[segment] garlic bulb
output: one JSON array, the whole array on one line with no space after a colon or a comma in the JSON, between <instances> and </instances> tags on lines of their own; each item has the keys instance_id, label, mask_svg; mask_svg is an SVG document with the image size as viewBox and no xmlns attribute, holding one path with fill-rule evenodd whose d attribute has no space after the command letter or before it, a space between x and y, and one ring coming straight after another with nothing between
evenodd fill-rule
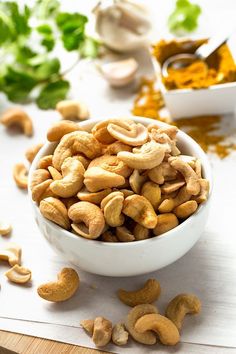
<instances>
[{"instance_id":1,"label":"garlic bulb","mask_svg":"<svg viewBox=\"0 0 236 354\"><path fill-rule=\"evenodd\" d=\"M111 86L117 87L121 87L126 85L133 81L134 78L138 68L138 64L136 60L134 58L130 58L128 59L114 62L103 64L101 67L101 71L105 79L109 82Z\"/></svg>"},{"instance_id":2,"label":"garlic bulb","mask_svg":"<svg viewBox=\"0 0 236 354\"><path fill-rule=\"evenodd\" d=\"M151 28L151 24L145 7L132 0L103 0L98 3L93 12L95 13L96 19L96 30L105 44L110 48L117 51L124 52L134 50L140 48L148 43L148 38Z\"/></svg>"}]
</instances>

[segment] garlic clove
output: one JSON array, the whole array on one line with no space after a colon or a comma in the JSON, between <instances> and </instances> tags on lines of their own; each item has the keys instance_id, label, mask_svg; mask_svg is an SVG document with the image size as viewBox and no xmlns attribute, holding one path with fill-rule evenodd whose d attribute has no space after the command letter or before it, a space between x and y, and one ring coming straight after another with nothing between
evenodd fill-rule
<instances>
[{"instance_id":1,"label":"garlic clove","mask_svg":"<svg viewBox=\"0 0 236 354\"><path fill-rule=\"evenodd\" d=\"M133 81L138 68L138 64L136 60L133 58L129 58L129 59L103 64L101 67L101 71L104 77L109 83L112 86L117 87L121 87L126 85Z\"/></svg>"}]
</instances>

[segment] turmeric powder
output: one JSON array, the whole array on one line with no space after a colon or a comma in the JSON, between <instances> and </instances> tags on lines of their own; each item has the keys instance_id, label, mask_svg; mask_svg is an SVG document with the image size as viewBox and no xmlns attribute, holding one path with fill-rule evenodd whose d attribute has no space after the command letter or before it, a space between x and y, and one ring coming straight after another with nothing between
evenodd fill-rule
<instances>
[{"instance_id":1,"label":"turmeric powder","mask_svg":"<svg viewBox=\"0 0 236 354\"><path fill-rule=\"evenodd\" d=\"M193 89L206 88L213 85L229 82L236 81L236 65L227 44L224 44L206 60L206 64L200 60L195 61L187 67L176 69L172 67L168 69L168 77L161 79L168 90L177 89L191 88ZM186 53L194 53L197 48L208 40L191 41L187 40L178 42L173 40L167 41L162 40L153 47L153 55L159 62L162 65L167 58L173 55L185 52Z\"/></svg>"}]
</instances>

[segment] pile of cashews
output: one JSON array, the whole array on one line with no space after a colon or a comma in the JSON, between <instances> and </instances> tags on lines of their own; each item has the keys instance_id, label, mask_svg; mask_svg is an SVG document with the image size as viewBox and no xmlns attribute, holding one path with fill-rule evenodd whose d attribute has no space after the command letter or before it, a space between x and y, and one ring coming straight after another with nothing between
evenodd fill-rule
<instances>
[{"instance_id":1,"label":"pile of cashews","mask_svg":"<svg viewBox=\"0 0 236 354\"><path fill-rule=\"evenodd\" d=\"M31 180L32 199L37 203L43 216L64 228L82 237L89 239L95 239L106 242L131 242L158 236L172 229L195 212L200 204L207 200L209 189L209 183L202 175L200 160L192 156L183 155L176 145L178 129L174 126L168 125L160 127L156 124L145 126L130 119L111 119L98 122L90 132L83 130L79 124L72 121L63 120L55 124L48 130L47 137L50 142L58 142L53 154L41 158Z\"/></svg>"}]
</instances>

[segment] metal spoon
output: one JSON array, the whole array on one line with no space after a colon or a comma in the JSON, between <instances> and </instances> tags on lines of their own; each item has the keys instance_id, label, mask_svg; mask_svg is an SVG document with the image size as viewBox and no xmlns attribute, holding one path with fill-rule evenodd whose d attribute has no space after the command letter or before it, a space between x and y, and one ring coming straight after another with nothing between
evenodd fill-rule
<instances>
[{"instance_id":1,"label":"metal spoon","mask_svg":"<svg viewBox=\"0 0 236 354\"><path fill-rule=\"evenodd\" d=\"M216 37L211 38L208 42L202 45L196 50L194 54L184 53L179 54L171 56L166 60L165 61L162 66L162 74L165 78L169 75L168 72L168 68L171 67L178 69L188 66L193 62L198 59L203 61L203 62L223 44L227 41L230 35L228 33L227 36L223 35ZM206 62L205 65L207 66Z\"/></svg>"}]
</instances>

